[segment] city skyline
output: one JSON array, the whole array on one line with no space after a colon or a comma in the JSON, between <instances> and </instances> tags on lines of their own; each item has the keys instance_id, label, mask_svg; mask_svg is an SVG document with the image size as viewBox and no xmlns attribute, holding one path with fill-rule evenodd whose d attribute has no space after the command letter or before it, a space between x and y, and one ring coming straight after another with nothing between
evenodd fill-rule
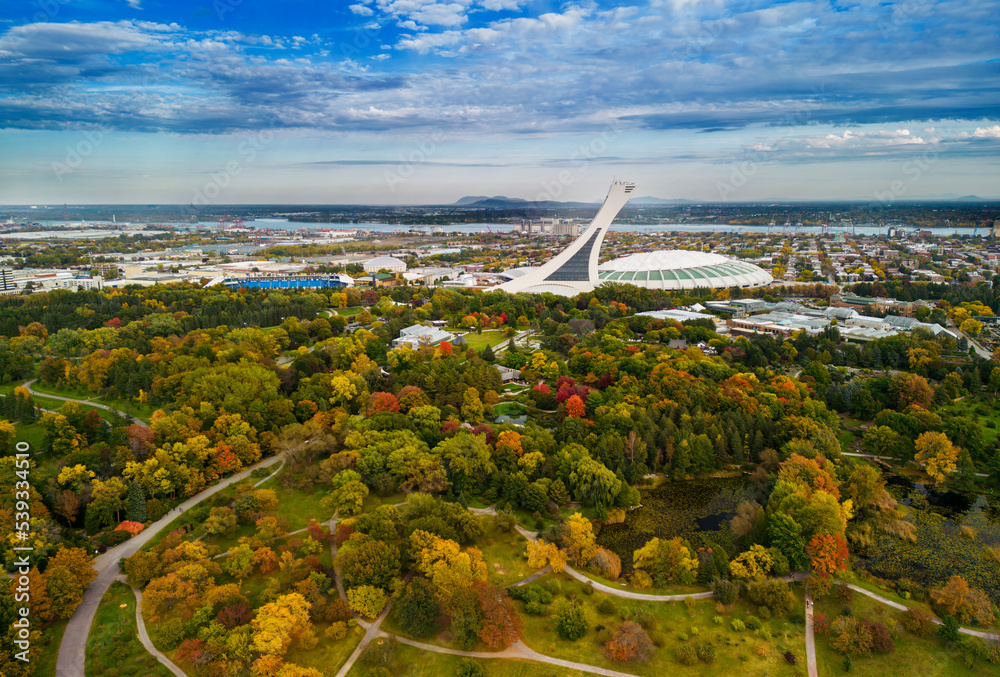
<instances>
[{"instance_id":1,"label":"city skyline","mask_svg":"<svg viewBox=\"0 0 1000 677\"><path fill-rule=\"evenodd\" d=\"M99 203L240 204L448 204L467 194L598 202L613 175L642 183L641 195L707 201L908 199L953 194L994 198L1000 147L1000 50L993 4L976 0L898 4L799 2L703 3L653 0L631 4L526 2L521 0L370 0L347 6L288 2L281 13L240 0L162 5L148 1L9 3L0 23L0 199L3 204Z\"/></svg>"}]
</instances>

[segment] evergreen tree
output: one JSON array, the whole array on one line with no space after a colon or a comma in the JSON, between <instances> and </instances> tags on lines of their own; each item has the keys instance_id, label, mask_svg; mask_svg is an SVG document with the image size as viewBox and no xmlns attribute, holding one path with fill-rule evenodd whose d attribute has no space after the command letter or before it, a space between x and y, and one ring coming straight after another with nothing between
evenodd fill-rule
<instances>
[{"instance_id":1,"label":"evergreen tree","mask_svg":"<svg viewBox=\"0 0 1000 677\"><path fill-rule=\"evenodd\" d=\"M562 480L557 478L549 485L549 499L561 507L570 501L570 497L567 489Z\"/></svg>"},{"instance_id":2,"label":"evergreen tree","mask_svg":"<svg viewBox=\"0 0 1000 677\"><path fill-rule=\"evenodd\" d=\"M481 359L485 361L490 363L494 362L496 358L492 348L488 343L482 350L480 354Z\"/></svg>"},{"instance_id":3,"label":"evergreen tree","mask_svg":"<svg viewBox=\"0 0 1000 677\"><path fill-rule=\"evenodd\" d=\"M132 482L129 487L128 494L128 506L126 514L126 520L140 522L146 522L146 502L141 488L137 482Z\"/></svg>"}]
</instances>

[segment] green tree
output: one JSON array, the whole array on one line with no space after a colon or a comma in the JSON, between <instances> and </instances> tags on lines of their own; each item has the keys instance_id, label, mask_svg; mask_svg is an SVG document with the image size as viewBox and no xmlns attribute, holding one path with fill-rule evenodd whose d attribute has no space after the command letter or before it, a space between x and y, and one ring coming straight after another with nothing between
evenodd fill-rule
<instances>
[{"instance_id":1,"label":"green tree","mask_svg":"<svg viewBox=\"0 0 1000 677\"><path fill-rule=\"evenodd\" d=\"M556 628L560 637L567 640L574 641L586 635L589 627L582 605L570 603L565 605L556 616Z\"/></svg>"},{"instance_id":2,"label":"green tree","mask_svg":"<svg viewBox=\"0 0 1000 677\"><path fill-rule=\"evenodd\" d=\"M622 481L609 469L602 463L586 456L576 464L570 475L570 481L575 496L587 506L608 508L613 504L622 487Z\"/></svg>"},{"instance_id":3,"label":"green tree","mask_svg":"<svg viewBox=\"0 0 1000 677\"><path fill-rule=\"evenodd\" d=\"M137 482L131 482L128 489L128 507L126 513L126 520L140 522L146 522L146 500L141 488Z\"/></svg>"},{"instance_id":4,"label":"green tree","mask_svg":"<svg viewBox=\"0 0 1000 677\"><path fill-rule=\"evenodd\" d=\"M787 559L791 568L796 571L804 570L808 565L808 557L806 553L806 544L801 532L801 527L791 516L777 511L768 521L767 526L768 536L773 546L777 548Z\"/></svg>"},{"instance_id":5,"label":"green tree","mask_svg":"<svg viewBox=\"0 0 1000 677\"><path fill-rule=\"evenodd\" d=\"M699 561L679 536L672 539L661 539L654 537L633 553L634 567L649 574L656 586L664 586L677 583L688 585L693 584L698 575Z\"/></svg>"}]
</instances>

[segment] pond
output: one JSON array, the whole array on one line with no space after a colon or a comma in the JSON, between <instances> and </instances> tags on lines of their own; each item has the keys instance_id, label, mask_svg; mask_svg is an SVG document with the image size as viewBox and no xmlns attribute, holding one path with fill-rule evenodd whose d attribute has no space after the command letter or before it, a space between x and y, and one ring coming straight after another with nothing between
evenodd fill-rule
<instances>
[{"instance_id":1,"label":"pond","mask_svg":"<svg viewBox=\"0 0 1000 677\"><path fill-rule=\"evenodd\" d=\"M906 579L927 587L941 586L951 575L959 575L1000 602L1000 524L1000 503L993 497L936 490L932 487L913 482L903 476L886 473L887 490L903 505L907 506L907 518L918 526L916 542L906 541L884 533L878 534L870 548L858 554L856 565L885 580L896 581Z\"/></svg>"},{"instance_id":2,"label":"pond","mask_svg":"<svg viewBox=\"0 0 1000 677\"><path fill-rule=\"evenodd\" d=\"M733 478L725 478L670 481L651 489L641 490L642 506L629 512L624 523L603 526L597 540L598 544L616 553L621 558L623 574L632 573L632 553L654 537L669 539L678 536L688 538L694 548L702 547L707 540L721 545L731 554L735 548L735 540L727 522L733 517L739 503L753 499L755 493L751 482L744 476Z\"/></svg>"}]
</instances>

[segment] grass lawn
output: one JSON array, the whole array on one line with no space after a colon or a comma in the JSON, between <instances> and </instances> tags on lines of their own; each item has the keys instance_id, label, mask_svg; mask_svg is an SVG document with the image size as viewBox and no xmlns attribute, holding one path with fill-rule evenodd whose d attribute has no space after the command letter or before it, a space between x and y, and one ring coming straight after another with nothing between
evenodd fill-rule
<instances>
[{"instance_id":1,"label":"grass lawn","mask_svg":"<svg viewBox=\"0 0 1000 677\"><path fill-rule=\"evenodd\" d=\"M964 399L955 401L941 407L941 410L966 417L980 424L985 441L989 445L995 444L1000 436L1000 412L984 403L968 397ZM985 410L985 414L976 412L977 408L981 412ZM994 427L988 427L991 422Z\"/></svg>"},{"instance_id":2,"label":"grass lawn","mask_svg":"<svg viewBox=\"0 0 1000 677\"><path fill-rule=\"evenodd\" d=\"M526 541L514 530L508 533L499 532L495 527L490 527L476 545L482 552L488 567L490 583L500 586L505 586L526 578L536 572L528 566L527 560L524 556Z\"/></svg>"},{"instance_id":3,"label":"grass lawn","mask_svg":"<svg viewBox=\"0 0 1000 677\"><path fill-rule=\"evenodd\" d=\"M329 624L325 623L315 624L315 631L320 643L313 649L306 652L294 644L284 658L285 662L309 668L315 668L325 677L334 677L360 642L364 634L364 630L360 627L348 628L347 636L341 640L332 640L323 634Z\"/></svg>"},{"instance_id":4,"label":"grass lawn","mask_svg":"<svg viewBox=\"0 0 1000 677\"><path fill-rule=\"evenodd\" d=\"M105 594L97 610L87 643L86 654L86 675L97 677L112 669L119 675L172 677L172 673L147 652L138 639L135 617L135 598L128 586L116 580Z\"/></svg>"},{"instance_id":5,"label":"grass lawn","mask_svg":"<svg viewBox=\"0 0 1000 677\"><path fill-rule=\"evenodd\" d=\"M398 643L392 663L389 667L389 674L410 677L452 677L457 675L463 660L471 660L480 666L485 677L585 677L585 673L545 664L512 659L464 659L460 657L430 652ZM348 673L348 677L366 677L369 669L360 658Z\"/></svg>"},{"instance_id":6,"label":"grass lawn","mask_svg":"<svg viewBox=\"0 0 1000 677\"><path fill-rule=\"evenodd\" d=\"M336 310L337 314L350 317L361 313L365 309L361 306L355 306Z\"/></svg>"},{"instance_id":7,"label":"grass lawn","mask_svg":"<svg viewBox=\"0 0 1000 677\"><path fill-rule=\"evenodd\" d=\"M852 446L857 437L852 431L843 431L838 437L844 452L853 452Z\"/></svg>"},{"instance_id":8,"label":"grass lawn","mask_svg":"<svg viewBox=\"0 0 1000 677\"><path fill-rule=\"evenodd\" d=\"M804 624L780 617L763 622L763 627L769 629L770 637L763 637L749 630L735 632L729 624L734 618L746 618L756 608L744 602L738 602L719 614L714 600L697 600L691 608L680 602L645 602L605 596L600 593L585 595L581 584L563 574L556 576L551 574L540 580L558 579L561 590L542 616L522 615L525 624L524 641L531 648L547 655L644 676L663 675L805 675ZM649 661L643 664L621 665L610 661L604 656L598 634L600 628L616 629L624 619L637 612L647 612L654 620L655 627L650 628L651 637L658 645ZM561 639L556 632L556 613L560 607L570 603L571 598L581 602L590 626L588 633L574 642ZM681 665L676 659L676 649L686 643L691 644L704 641L716 647L716 657L713 663L698 662L690 666ZM596 607L607 597L612 601L618 613L602 614ZM801 613L803 606L801 590L796 590L796 603L791 614ZM790 650L798 660L794 666L786 662L782 654ZM713 618L720 614L724 622L716 625ZM766 648L766 656L758 655L757 648ZM515 602L519 610L523 611L524 603Z\"/></svg>"},{"instance_id":9,"label":"grass lawn","mask_svg":"<svg viewBox=\"0 0 1000 677\"><path fill-rule=\"evenodd\" d=\"M277 514L285 516L288 520L290 532L305 527L313 520L322 523L332 518L332 513L322 508L321 501L328 492L322 487L318 485L313 487L311 491L292 488L286 488L281 485L277 476L262 484L259 488L274 490L278 500Z\"/></svg>"},{"instance_id":10,"label":"grass lawn","mask_svg":"<svg viewBox=\"0 0 1000 677\"><path fill-rule=\"evenodd\" d=\"M41 651L35 660L35 668L34 677L55 677L58 651L68 620L60 620L42 629L42 638L38 647Z\"/></svg>"},{"instance_id":11,"label":"grass lawn","mask_svg":"<svg viewBox=\"0 0 1000 677\"><path fill-rule=\"evenodd\" d=\"M959 651L946 649L941 640L936 636L922 639L903 630L895 639L895 649L891 654L853 658L851 675L862 677L969 677L989 674L996 667L980 662L971 669L967 667ZM854 617L883 621L892 629L899 612L856 592L850 604ZM847 674L844 669L844 656L830 648L829 635L816 635L816 646L818 670L821 677L834 677ZM815 602L815 612L825 614L832 620L844 607L833 594Z\"/></svg>"},{"instance_id":12,"label":"grass lawn","mask_svg":"<svg viewBox=\"0 0 1000 677\"><path fill-rule=\"evenodd\" d=\"M527 412L527 407L517 402L504 402L494 406L493 409L496 416L505 414L513 418Z\"/></svg>"},{"instance_id":13,"label":"grass lawn","mask_svg":"<svg viewBox=\"0 0 1000 677\"><path fill-rule=\"evenodd\" d=\"M474 331L462 336L467 342L466 350L470 346L478 352L488 345L495 347L507 340L499 330L487 330L480 334Z\"/></svg>"}]
</instances>

